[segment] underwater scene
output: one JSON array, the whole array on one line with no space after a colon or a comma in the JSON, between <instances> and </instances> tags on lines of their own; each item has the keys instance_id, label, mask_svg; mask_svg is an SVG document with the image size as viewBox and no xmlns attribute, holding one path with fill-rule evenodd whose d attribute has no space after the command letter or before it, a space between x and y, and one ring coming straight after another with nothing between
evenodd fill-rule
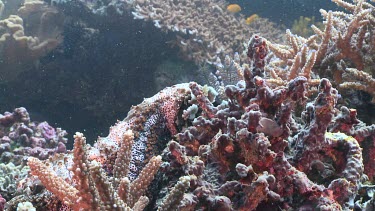
<instances>
[{"instance_id":1,"label":"underwater scene","mask_svg":"<svg viewBox=\"0 0 375 211\"><path fill-rule=\"evenodd\" d=\"M375 211L375 0L0 0L0 211L88 211L92 210L161 211L348 211Z\"/></svg>"}]
</instances>

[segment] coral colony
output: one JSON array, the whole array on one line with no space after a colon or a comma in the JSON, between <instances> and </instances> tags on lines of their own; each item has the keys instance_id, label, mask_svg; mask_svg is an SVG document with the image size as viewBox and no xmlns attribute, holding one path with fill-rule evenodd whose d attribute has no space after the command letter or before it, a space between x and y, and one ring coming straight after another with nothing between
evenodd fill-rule
<instances>
[{"instance_id":1,"label":"coral colony","mask_svg":"<svg viewBox=\"0 0 375 211\"><path fill-rule=\"evenodd\" d=\"M193 35L177 39L185 53L189 51L193 60L197 62L204 60L216 65L217 71L211 76L211 86L202 86L194 82L175 85L164 89L152 97L131 108L126 118L112 126L107 137L100 137L92 146L86 143L86 137L78 131L74 136L74 150L66 150L67 135L64 130L52 127L46 122L32 122L25 108L19 108L0 116L0 150L1 156L0 173L0 210L222 210L375 210L374 180L375 176L375 125L367 125L357 118L357 110L344 106L341 101L347 89L359 90L375 98L375 81L373 77L375 64L375 8L373 2L358 0L351 3L340 0L331 0L347 11L339 12L321 10L324 20L324 30L311 26L316 33L306 39L287 31L284 44L276 44L258 34L236 34L236 30L227 30L227 34L215 34L216 30L226 31L226 26L208 28L210 19L195 28L192 24L208 11L213 10L214 19L229 17L232 22L220 22L241 28L233 14L226 12L224 2L188 0L176 5L177 1L139 0L134 1L112 1L108 8L121 6L132 11L134 18L154 21L156 27L166 31L174 31ZM0 22L0 30L6 34L1 37L0 42L5 43L9 40L7 34L22 30L22 23L16 15ZM239 40L250 38L243 53L229 47ZM239 80L234 84L227 84L225 80L229 70ZM83 5L96 12L107 9L95 7L91 1L82 1ZM194 17L185 17L193 7L200 9ZM178 8L181 14L172 14Z\"/></svg>"}]
</instances>

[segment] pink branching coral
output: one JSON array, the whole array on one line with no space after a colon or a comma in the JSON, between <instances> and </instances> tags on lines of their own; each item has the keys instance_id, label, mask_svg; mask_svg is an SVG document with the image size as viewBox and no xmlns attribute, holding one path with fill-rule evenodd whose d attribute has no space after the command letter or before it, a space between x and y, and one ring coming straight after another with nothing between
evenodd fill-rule
<instances>
[{"instance_id":1,"label":"pink branching coral","mask_svg":"<svg viewBox=\"0 0 375 211\"><path fill-rule=\"evenodd\" d=\"M132 210L141 210L147 205L148 201L147 197L142 196L149 184L152 180L161 163L160 156L151 158L149 162L140 174L138 178L131 183L126 177L128 164L121 162L124 157L120 156L116 159L116 166L114 174L117 175L113 184L104 173L98 163L89 161L86 150L87 150L85 137L80 133L75 134L75 145L73 151L73 164L70 169L73 173L71 184L55 174L55 172L49 169L49 164L46 165L36 158L29 158L28 161L32 174L38 177L45 186L50 191L73 210L80 210L84 209L93 210ZM124 135L122 147L124 152L130 151L131 144L125 144L132 141L133 135L131 131L127 131ZM125 168L120 167L125 164Z\"/></svg>"}]
</instances>

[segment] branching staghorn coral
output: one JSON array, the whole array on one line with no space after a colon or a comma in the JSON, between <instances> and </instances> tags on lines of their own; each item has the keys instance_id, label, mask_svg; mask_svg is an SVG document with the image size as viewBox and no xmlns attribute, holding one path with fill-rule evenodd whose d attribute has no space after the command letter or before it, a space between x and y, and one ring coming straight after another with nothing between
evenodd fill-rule
<instances>
[{"instance_id":1,"label":"branching staghorn coral","mask_svg":"<svg viewBox=\"0 0 375 211\"><path fill-rule=\"evenodd\" d=\"M111 180L105 174L98 163L94 161L90 162L86 151L87 149L85 137L80 133L76 133L75 138L75 142L73 152L73 164L70 170L73 172L72 184L70 184L50 170L48 166L36 158L29 158L28 161L32 174L38 177L45 186L50 191L64 203L74 210L88 209L93 210L142 210L147 205L148 201L147 197L142 196L151 182L161 163L161 158L157 156L150 159L149 163L143 169L137 179L130 183L126 173L129 162L123 163L125 156L129 154L134 136L131 131L127 131L122 141L121 151L126 152L117 158L114 173L117 177Z\"/></svg>"},{"instance_id":2,"label":"branching staghorn coral","mask_svg":"<svg viewBox=\"0 0 375 211\"><path fill-rule=\"evenodd\" d=\"M326 26L322 32L318 27L311 25L316 34L306 38L294 35L289 31L287 31L287 37L288 45L279 45L268 43L271 50L278 59L272 61L266 69L271 77L270 83L281 85L286 81L299 75L307 77L311 85L317 86L317 81L313 78L324 77L333 78L337 85L349 80L351 84L340 85L340 88L353 88L367 92L374 97L375 93L371 88L362 88L364 87L371 87L373 78L369 75L360 71L374 72L374 59L373 55L375 42L374 34L375 20L373 12L375 8L372 4L362 0L350 3L340 0L332 0L337 4L350 12L349 14L342 12L320 10L322 15L326 20L322 23ZM354 80L349 75L356 76ZM349 72L352 74L344 74L344 72ZM346 71L346 67L351 68ZM364 85L362 87L358 84Z\"/></svg>"},{"instance_id":3,"label":"branching staghorn coral","mask_svg":"<svg viewBox=\"0 0 375 211\"><path fill-rule=\"evenodd\" d=\"M371 94L372 96L372 103L374 103L375 105L375 78L371 77L371 75L367 73L362 71L358 71L357 69L351 68L346 68L344 74L344 76L347 80L338 86L341 88L348 89L352 89L364 91Z\"/></svg>"},{"instance_id":4,"label":"branching staghorn coral","mask_svg":"<svg viewBox=\"0 0 375 211\"><path fill-rule=\"evenodd\" d=\"M180 204L182 199L183 199L184 193L190 186L190 181L192 176L183 176L185 177L181 177L177 183L164 200L161 205L158 209L158 211L163 211L176 210Z\"/></svg>"}]
</instances>

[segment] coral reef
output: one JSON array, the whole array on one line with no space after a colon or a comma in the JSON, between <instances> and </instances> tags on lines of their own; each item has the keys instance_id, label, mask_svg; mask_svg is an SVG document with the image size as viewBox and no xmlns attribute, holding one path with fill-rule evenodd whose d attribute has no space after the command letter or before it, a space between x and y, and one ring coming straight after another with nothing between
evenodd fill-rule
<instances>
[{"instance_id":1,"label":"coral reef","mask_svg":"<svg viewBox=\"0 0 375 211\"><path fill-rule=\"evenodd\" d=\"M164 89L131 109L126 118L111 127L108 136L98 138L94 145L87 144L83 133L76 133L73 150L66 153L64 136L45 122L32 123L26 110L22 107L0 116L3 150L12 151L13 144L26 144L21 157L28 156L27 161L31 174L19 181L10 181L22 187L18 195L8 200L4 205L7 210L46 208L50 210L226 210L369 210L374 208L375 124L367 125L357 118L357 110L346 107L339 92L346 87L354 87L374 97L373 76L364 71L373 71L374 21L373 4L360 0L350 3L339 0L332 1L348 10L350 14L320 10L325 19L323 31L313 26L316 34L306 39L286 31L287 45L276 44L257 34L252 35L243 52L233 53L238 50L233 43L228 42L229 51L219 51L208 49L205 54L192 59L199 61L213 61L218 70L209 76L216 87L202 86L194 82L178 84ZM216 37L204 36L205 30L192 33L193 29L184 28L192 17L181 20L181 25L175 25L178 20L169 18L169 12L175 12L178 5L198 17L206 10L190 11L191 3L196 10L198 2L218 17L231 17L210 1L188 1L178 4L174 1L161 5L159 1L137 1L124 2L132 9L135 17L153 20L156 26L166 30L172 30L192 35L184 40L190 55L194 57L195 36L202 36L202 45ZM123 4L116 1L107 2L108 7L97 7L93 1L80 1L94 12L109 11ZM239 34L231 36L206 26L202 26L214 31L231 41L237 43L244 39L242 33L227 27ZM0 207L4 204L6 195L1 192ZM249 64L243 64L241 56L246 54ZM33 153L34 148L40 148L47 153ZM355 75L353 83L348 78L350 74ZM225 56L222 65L220 56ZM200 46L196 52L203 52ZM238 27L233 20L233 27Z\"/></svg>"},{"instance_id":2,"label":"coral reef","mask_svg":"<svg viewBox=\"0 0 375 211\"><path fill-rule=\"evenodd\" d=\"M366 205L357 200L361 197L359 190L367 179L364 173L372 170L364 169L361 145L374 138L375 131L373 126L365 126L356 119L356 113L350 112L347 118L347 108L342 107L342 113L337 112L337 100L339 95L328 79L321 78L316 98L307 103L307 78L300 76L290 80L286 86L271 88L265 83L264 74L268 49L265 39L256 35L250 39L247 56L253 61L252 65L243 71L243 80L225 88L227 100L218 105L213 104L214 98L202 87L195 83L181 84L165 89L132 109L126 118L111 128L108 136L100 139L91 147L85 144L85 139L81 133L76 134L73 155L63 160L67 163L68 175L72 175L72 179L68 181L55 174L56 168L43 163L36 158L29 158L28 163L32 172L64 205L76 209L84 207L125 210L137 205L136 200L142 199L141 207L146 207L146 201L152 202L148 208L158 207L162 210L174 207L180 210L215 209L221 208L225 210L287 209L344 210ZM154 183L162 186L152 188L149 201L142 197L161 163L161 174L156 175ZM163 149L162 137L173 140L169 142L161 157L152 157L158 154L157 149ZM293 114L296 107L306 105L299 121ZM145 175L152 176L142 185L132 185L144 179ZM196 114L196 118L181 118L179 114L183 117L188 113ZM198 112L187 109L196 104ZM168 194L161 190L174 187Z\"/></svg>"}]
</instances>

